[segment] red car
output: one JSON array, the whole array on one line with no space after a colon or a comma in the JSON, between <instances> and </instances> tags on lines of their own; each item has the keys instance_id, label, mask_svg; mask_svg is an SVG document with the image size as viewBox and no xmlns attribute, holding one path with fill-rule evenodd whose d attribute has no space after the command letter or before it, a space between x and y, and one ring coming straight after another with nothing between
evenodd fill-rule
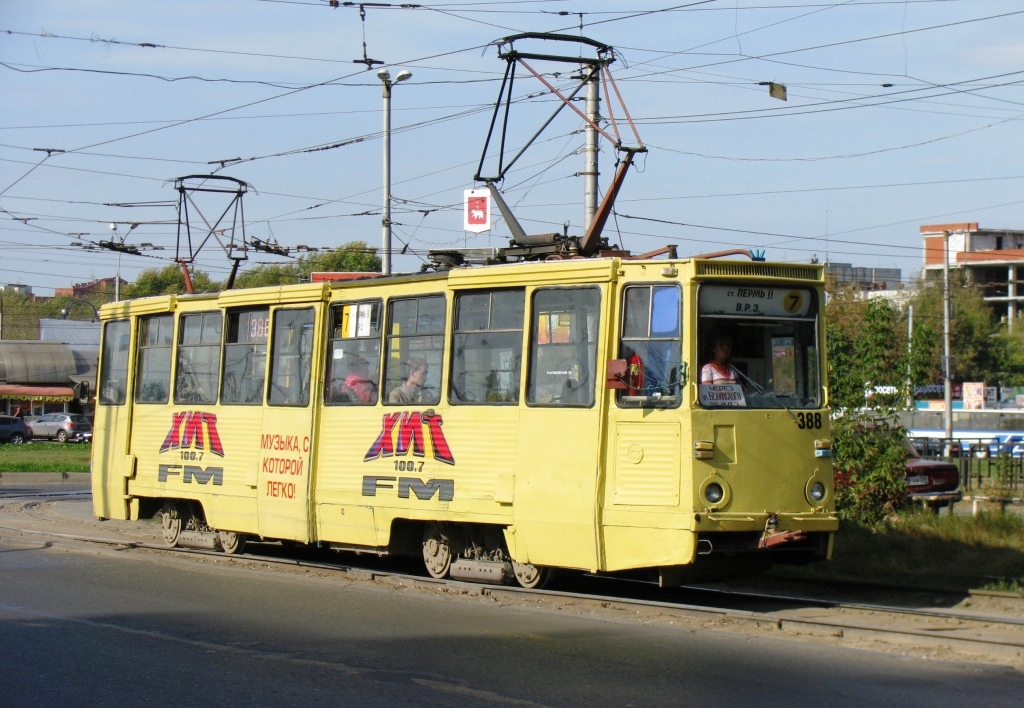
<instances>
[{"instance_id":1,"label":"red car","mask_svg":"<svg viewBox=\"0 0 1024 708\"><path fill-rule=\"evenodd\" d=\"M959 469L954 463L922 458L910 441L906 440L907 457L905 461L907 496L910 501L919 502L934 510L962 500Z\"/></svg>"}]
</instances>

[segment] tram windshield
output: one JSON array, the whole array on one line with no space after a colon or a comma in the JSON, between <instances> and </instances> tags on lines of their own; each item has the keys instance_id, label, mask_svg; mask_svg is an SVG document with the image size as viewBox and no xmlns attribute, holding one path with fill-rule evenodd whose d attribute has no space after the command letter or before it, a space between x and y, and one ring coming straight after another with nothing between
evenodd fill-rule
<instances>
[{"instance_id":1,"label":"tram windshield","mask_svg":"<svg viewBox=\"0 0 1024 708\"><path fill-rule=\"evenodd\" d=\"M744 285L704 284L698 291L699 326L698 331L698 352L700 357L699 396L701 406L709 408L734 407L803 409L820 407L821 401L820 358L818 348L818 306L816 292L808 288Z\"/></svg>"}]
</instances>

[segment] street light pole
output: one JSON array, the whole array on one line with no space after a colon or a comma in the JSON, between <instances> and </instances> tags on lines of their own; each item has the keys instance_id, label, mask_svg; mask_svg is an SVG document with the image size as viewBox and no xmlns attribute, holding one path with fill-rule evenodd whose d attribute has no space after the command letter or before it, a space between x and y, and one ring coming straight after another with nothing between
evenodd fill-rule
<instances>
[{"instance_id":1,"label":"street light pole","mask_svg":"<svg viewBox=\"0 0 1024 708\"><path fill-rule=\"evenodd\" d=\"M951 340L949 268L949 231L944 231L943 300L944 358L943 372L944 376L944 434L948 444L953 435L952 412L952 389Z\"/></svg>"},{"instance_id":2,"label":"street light pole","mask_svg":"<svg viewBox=\"0 0 1024 708\"><path fill-rule=\"evenodd\" d=\"M391 90L393 85L410 78L412 74L407 70L400 71L392 83L388 70L382 68L376 73L383 85L383 181L382 214L382 274L390 275L392 271L391 262L391 239L392 233L391 210L391 162L390 145L391 123Z\"/></svg>"},{"instance_id":3,"label":"street light pole","mask_svg":"<svg viewBox=\"0 0 1024 708\"><path fill-rule=\"evenodd\" d=\"M115 301L120 301L119 292L121 257L121 252L119 249L117 257L117 268L115 282ZM109 227L114 233L115 237L117 237L122 246L124 242L124 237L121 237L117 229L117 224L110 222Z\"/></svg>"}]
</instances>

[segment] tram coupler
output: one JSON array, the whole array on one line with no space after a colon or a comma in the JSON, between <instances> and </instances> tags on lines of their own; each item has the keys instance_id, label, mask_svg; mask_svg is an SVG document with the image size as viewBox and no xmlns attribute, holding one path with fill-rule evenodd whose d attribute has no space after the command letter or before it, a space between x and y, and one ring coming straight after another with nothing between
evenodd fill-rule
<instances>
[{"instance_id":1,"label":"tram coupler","mask_svg":"<svg viewBox=\"0 0 1024 708\"><path fill-rule=\"evenodd\" d=\"M177 545L212 550L220 550L220 542L217 532L211 532L191 531L181 531L177 540Z\"/></svg>"},{"instance_id":2,"label":"tram coupler","mask_svg":"<svg viewBox=\"0 0 1024 708\"><path fill-rule=\"evenodd\" d=\"M785 544L806 541L809 537L807 531L799 531L766 533L759 542L759 548L770 548Z\"/></svg>"},{"instance_id":3,"label":"tram coupler","mask_svg":"<svg viewBox=\"0 0 1024 708\"><path fill-rule=\"evenodd\" d=\"M507 562L497 561L488 561L464 559L453 561L450 568L450 575L452 579L502 585L512 582L514 574L511 564Z\"/></svg>"}]
</instances>

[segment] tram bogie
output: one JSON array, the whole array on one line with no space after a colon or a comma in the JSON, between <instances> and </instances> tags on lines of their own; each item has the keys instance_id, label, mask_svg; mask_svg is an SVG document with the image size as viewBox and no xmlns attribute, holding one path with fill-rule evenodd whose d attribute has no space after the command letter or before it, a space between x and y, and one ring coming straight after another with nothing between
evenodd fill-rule
<instances>
[{"instance_id":1,"label":"tram bogie","mask_svg":"<svg viewBox=\"0 0 1024 708\"><path fill-rule=\"evenodd\" d=\"M423 275L143 299L104 306L93 468L94 513L101 518L161 517L165 540L242 553L246 540L275 540L370 553L419 556L430 575L540 587L556 568L643 575L668 585L715 573L828 558L835 528L824 353L823 280L821 266L691 260L643 261L600 258L462 269ZM724 341L733 355L717 380L704 371Z\"/></svg>"}]
</instances>

